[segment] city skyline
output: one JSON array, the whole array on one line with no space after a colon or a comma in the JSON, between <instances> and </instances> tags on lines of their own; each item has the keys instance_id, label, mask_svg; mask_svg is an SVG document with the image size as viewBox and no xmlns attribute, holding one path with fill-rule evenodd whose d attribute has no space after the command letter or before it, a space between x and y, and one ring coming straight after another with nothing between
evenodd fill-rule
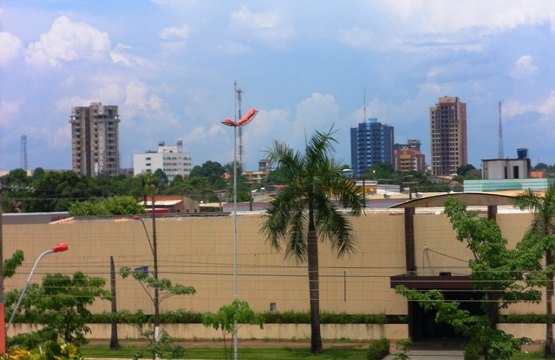
<instances>
[{"instance_id":1,"label":"city skyline","mask_svg":"<svg viewBox=\"0 0 555 360\"><path fill-rule=\"evenodd\" d=\"M227 163L233 160L233 133L219 123L234 114L234 81L242 90L243 112L254 106L259 112L256 119L244 129L246 169L255 169L273 140L284 141L300 150L314 130L337 129L336 158L350 165L349 129L371 117L395 128L395 143L404 143L409 139L420 139L425 156L430 162L429 110L441 96L456 96L467 104L468 146L469 163L480 168L480 160L498 157L498 101L502 101L505 157L515 157L517 148L528 148L532 163L555 164L555 155L550 145L555 139L555 68L551 63L555 50L555 3L548 1L482 1L420 0L347 1L338 3L279 1L253 1L229 2L157 0L123 1L113 3L48 0L43 2L6 0L0 8L0 170L20 168L21 136L26 135L29 168L71 169L71 128L68 115L72 107L87 106L92 102L118 106L120 119L120 167L131 168L133 153L141 153L162 141L173 143L181 140L197 166L209 160Z\"/></svg>"}]
</instances>

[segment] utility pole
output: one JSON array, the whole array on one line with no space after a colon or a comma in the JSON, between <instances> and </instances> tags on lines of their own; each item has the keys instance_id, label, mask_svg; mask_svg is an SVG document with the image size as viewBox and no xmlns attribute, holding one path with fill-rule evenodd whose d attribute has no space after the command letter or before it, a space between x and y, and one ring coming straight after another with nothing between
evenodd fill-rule
<instances>
[{"instance_id":1,"label":"utility pole","mask_svg":"<svg viewBox=\"0 0 555 360\"><path fill-rule=\"evenodd\" d=\"M5 322L4 299L4 272L3 265L4 261L3 256L3 206L3 196L2 198L3 190L1 179L0 181L0 353L3 357L6 353L6 329Z\"/></svg>"}]
</instances>

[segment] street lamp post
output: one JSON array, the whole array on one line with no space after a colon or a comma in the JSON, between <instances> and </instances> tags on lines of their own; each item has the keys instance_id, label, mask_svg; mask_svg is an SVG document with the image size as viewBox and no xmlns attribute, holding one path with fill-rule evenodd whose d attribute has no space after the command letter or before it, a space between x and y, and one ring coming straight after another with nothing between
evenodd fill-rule
<instances>
[{"instance_id":1,"label":"street lamp post","mask_svg":"<svg viewBox=\"0 0 555 360\"><path fill-rule=\"evenodd\" d=\"M5 328L6 334L14 319L18 309L21 303L26 292L30 282L33 274L42 258L47 255L52 253L63 252L68 249L68 245L65 243L61 243L54 246L50 249L43 252L39 256L36 260L28 277L21 292L17 302L9 320Z\"/></svg>"},{"instance_id":2,"label":"street lamp post","mask_svg":"<svg viewBox=\"0 0 555 360\"><path fill-rule=\"evenodd\" d=\"M234 149L233 172L233 287L234 291L233 296L234 301L238 299L238 252L237 229L237 129L245 125L254 119L258 112L252 107L246 114L237 121L227 118L222 123L227 126L234 128ZM234 359L238 360L238 347L237 324L234 324L233 340L234 352Z\"/></svg>"}]
</instances>

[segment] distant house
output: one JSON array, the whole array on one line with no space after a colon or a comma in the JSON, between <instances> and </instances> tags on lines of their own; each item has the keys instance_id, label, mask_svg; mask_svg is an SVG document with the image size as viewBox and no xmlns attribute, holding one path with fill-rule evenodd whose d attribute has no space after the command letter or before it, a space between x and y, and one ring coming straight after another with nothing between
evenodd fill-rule
<instances>
[{"instance_id":1,"label":"distant house","mask_svg":"<svg viewBox=\"0 0 555 360\"><path fill-rule=\"evenodd\" d=\"M182 195L159 195L154 197L154 205L155 213L160 214L167 214L165 213L175 214L184 213L182 214L193 213L200 213L200 207L198 202L187 197ZM141 205L145 206L145 210L149 213L152 213L152 198L147 196L146 207L143 200L141 203Z\"/></svg>"},{"instance_id":2,"label":"distant house","mask_svg":"<svg viewBox=\"0 0 555 360\"><path fill-rule=\"evenodd\" d=\"M546 176L545 172L543 171L530 171L530 178L545 178Z\"/></svg>"}]
</instances>

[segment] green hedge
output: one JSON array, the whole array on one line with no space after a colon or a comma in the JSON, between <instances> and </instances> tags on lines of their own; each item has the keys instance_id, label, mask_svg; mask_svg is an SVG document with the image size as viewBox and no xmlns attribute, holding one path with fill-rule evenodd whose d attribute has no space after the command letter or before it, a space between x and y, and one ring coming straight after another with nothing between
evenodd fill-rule
<instances>
[{"instance_id":1,"label":"green hedge","mask_svg":"<svg viewBox=\"0 0 555 360\"><path fill-rule=\"evenodd\" d=\"M357 314L335 313L322 312L320 319L322 324L367 324L406 323L406 316L387 316L384 314ZM261 314L264 318L265 324L271 324L275 323L286 324L310 324L310 314L307 312L291 312L265 312ZM160 314L160 321L163 323L202 323L202 313L193 312L182 310L164 312ZM145 323L152 322L154 316L140 311L133 313L126 311L121 311L116 314L117 323ZM89 323L110 323L112 319L112 313L92 314Z\"/></svg>"},{"instance_id":2,"label":"green hedge","mask_svg":"<svg viewBox=\"0 0 555 360\"><path fill-rule=\"evenodd\" d=\"M366 314L357 314L335 313L322 312L320 320L322 324L407 324L407 317L402 315ZM290 312L265 312L261 314L264 318L266 324L278 323L287 324L310 324L310 314L307 312ZM175 311L169 311L161 313L160 319L162 323L202 323L202 313L180 310ZM499 316L499 323L534 323L541 324L546 322L546 316L543 314L511 314ZM145 323L152 322L154 316L140 311L133 313L126 311L120 311L116 316L118 323ZM110 323L112 318L111 313L92 314L89 323ZM15 322L22 322L26 321L22 317L18 316Z\"/></svg>"},{"instance_id":3,"label":"green hedge","mask_svg":"<svg viewBox=\"0 0 555 360\"><path fill-rule=\"evenodd\" d=\"M546 323L546 314L539 314L530 313L526 314L517 314L499 315L499 323L532 323L530 324L536 323L540 324L542 323Z\"/></svg>"}]
</instances>

